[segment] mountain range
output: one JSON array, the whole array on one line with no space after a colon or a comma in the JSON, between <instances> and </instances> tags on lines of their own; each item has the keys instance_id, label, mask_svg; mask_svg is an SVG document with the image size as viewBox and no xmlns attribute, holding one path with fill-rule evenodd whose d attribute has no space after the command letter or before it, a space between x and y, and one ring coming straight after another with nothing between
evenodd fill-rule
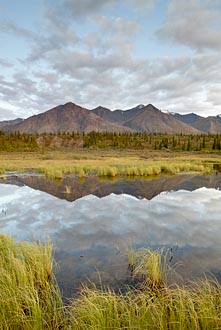
<instances>
[{"instance_id":1,"label":"mountain range","mask_svg":"<svg viewBox=\"0 0 221 330\"><path fill-rule=\"evenodd\" d=\"M18 131L22 133L42 133L75 132L87 133L91 131L104 132L108 131L113 132L136 132L159 133L166 133L170 134L181 133L191 134L212 133L212 134L221 133L221 116L210 116L206 118L200 116L193 113L183 115L176 113L166 113L159 110L151 104L145 105L141 104L129 110L118 110L112 111L99 105L96 109L89 110L71 102L63 105L57 106L45 112L30 117L26 119L19 118L14 120L4 121L0 122L0 129L7 133Z\"/></svg>"}]
</instances>

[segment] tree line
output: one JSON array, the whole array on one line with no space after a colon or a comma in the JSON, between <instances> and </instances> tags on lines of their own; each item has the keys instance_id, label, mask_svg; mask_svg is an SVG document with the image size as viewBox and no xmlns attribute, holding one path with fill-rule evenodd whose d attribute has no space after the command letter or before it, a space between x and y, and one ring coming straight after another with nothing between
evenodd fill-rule
<instances>
[{"instance_id":1,"label":"tree line","mask_svg":"<svg viewBox=\"0 0 221 330\"><path fill-rule=\"evenodd\" d=\"M175 134L173 135L165 133L163 134L157 133L135 132L136 133L99 132L82 133L76 132L66 132L34 134L15 132L7 134L0 130L0 151L5 151L9 152L16 151L20 152L31 151L37 151L41 149L38 142L40 137L43 142L43 147L50 148L54 138L57 137L65 143L68 140L75 142L81 140L80 148L91 149L129 149L142 150L146 149L153 150L190 151L205 151L209 152L221 150L221 134L203 134L199 135ZM79 148L79 144L73 143L73 148Z\"/></svg>"}]
</instances>

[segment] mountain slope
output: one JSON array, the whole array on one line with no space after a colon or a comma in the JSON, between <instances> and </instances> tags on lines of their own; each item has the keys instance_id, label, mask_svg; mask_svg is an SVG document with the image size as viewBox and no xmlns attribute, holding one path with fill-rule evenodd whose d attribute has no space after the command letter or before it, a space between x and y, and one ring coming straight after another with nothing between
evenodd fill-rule
<instances>
[{"instance_id":1,"label":"mountain slope","mask_svg":"<svg viewBox=\"0 0 221 330\"><path fill-rule=\"evenodd\" d=\"M138 114L140 113L144 106L144 105L141 104L129 110L116 110L112 111L108 109L101 106L97 107L91 111L100 117L111 122L121 124L134 117Z\"/></svg>"},{"instance_id":2,"label":"mountain slope","mask_svg":"<svg viewBox=\"0 0 221 330\"><path fill-rule=\"evenodd\" d=\"M0 121L0 129L1 129L6 126L11 125L19 124L19 123L23 122L24 119L20 118L16 118L18 119L10 120Z\"/></svg>"},{"instance_id":3,"label":"mountain slope","mask_svg":"<svg viewBox=\"0 0 221 330\"><path fill-rule=\"evenodd\" d=\"M24 120L18 119L11 121L6 121L0 122L0 130L7 132L17 131L30 133L73 132L83 132L87 133L91 131L97 131L102 132L106 131L115 132L131 132L164 133L173 134L178 133L195 134L206 133L221 134L221 116L212 116L205 118L197 115L193 113L185 115L176 114L162 112L151 104L145 106L141 104L129 110L118 110L112 111L101 106L91 110L86 109L70 102L63 105L60 105L40 114L28 118Z\"/></svg>"},{"instance_id":4,"label":"mountain slope","mask_svg":"<svg viewBox=\"0 0 221 330\"><path fill-rule=\"evenodd\" d=\"M164 113L152 105L150 104L141 109L139 113L128 121L124 122L124 126L129 127L136 131L153 133L158 132L164 133L166 132L170 134L178 133L199 134L200 131L176 119L173 115Z\"/></svg>"},{"instance_id":5,"label":"mountain slope","mask_svg":"<svg viewBox=\"0 0 221 330\"><path fill-rule=\"evenodd\" d=\"M132 129L115 124L104 120L91 111L81 107L73 103L69 102L64 105L60 105L45 112L28 118L21 123L12 126L8 126L4 127L4 130L9 132L13 131L17 131L31 133L70 132L80 132L101 131L99 132L108 131L123 132L128 131L132 131Z\"/></svg>"},{"instance_id":6,"label":"mountain slope","mask_svg":"<svg viewBox=\"0 0 221 330\"><path fill-rule=\"evenodd\" d=\"M181 115L177 113L176 112L173 116L177 119L184 123L185 123L193 127L206 133L216 134L219 133L220 135L221 131L221 120L220 116L215 116L217 117L211 116L210 116L206 118L199 116L193 113L188 114L184 115Z\"/></svg>"},{"instance_id":7,"label":"mountain slope","mask_svg":"<svg viewBox=\"0 0 221 330\"><path fill-rule=\"evenodd\" d=\"M132 129L135 131L144 132L148 132L152 133L155 132L179 133L181 132L186 133L199 134L200 131L186 124L181 122L180 120L176 120L173 115L169 114L165 114L155 107L150 104L146 106L140 105L136 107L128 110L118 110L112 111L106 108L100 106L92 110L95 113L102 118L109 121L123 125Z\"/></svg>"}]
</instances>

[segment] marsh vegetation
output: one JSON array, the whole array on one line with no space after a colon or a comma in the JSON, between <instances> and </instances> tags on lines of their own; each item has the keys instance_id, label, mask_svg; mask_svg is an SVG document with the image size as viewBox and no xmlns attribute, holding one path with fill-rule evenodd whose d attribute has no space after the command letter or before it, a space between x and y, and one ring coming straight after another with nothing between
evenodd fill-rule
<instances>
[{"instance_id":1,"label":"marsh vegetation","mask_svg":"<svg viewBox=\"0 0 221 330\"><path fill-rule=\"evenodd\" d=\"M0 149L1 153L0 164L0 175L8 171L36 171L55 178L61 178L67 175L71 174L83 177L90 175L94 175L111 177L122 176L147 176L163 174L171 174L189 171L211 172L215 169L213 165L215 162L220 169L221 165L219 156L221 147L221 135L187 135L179 134L175 135L161 134L135 133L103 133L93 132L86 134L74 133L44 134L40 135L15 132L8 135L0 131Z\"/></svg>"},{"instance_id":2,"label":"marsh vegetation","mask_svg":"<svg viewBox=\"0 0 221 330\"><path fill-rule=\"evenodd\" d=\"M130 250L128 254L129 277L132 269L131 285L122 290L114 291L109 288L83 285L78 294L78 298L71 300L69 306L64 306L59 290L56 284L52 270L52 247L50 243L16 243L9 237L1 235L0 240L1 250L0 269L1 273L0 284L0 319L1 329L129 329L160 329L164 330L171 329L209 329L220 329L221 321L221 285L217 280L205 278L190 283L170 286L168 279L173 270L170 265L171 251L161 249L157 250L142 249L135 251Z\"/></svg>"},{"instance_id":3,"label":"marsh vegetation","mask_svg":"<svg viewBox=\"0 0 221 330\"><path fill-rule=\"evenodd\" d=\"M198 171L204 173L210 173L216 171L213 164L216 164L218 169L221 167L221 161L218 154L182 153L169 153L165 151L150 151L124 150L123 154L120 150L108 150L104 151L98 150L49 150L42 152L28 153L16 152L10 153L2 152L0 159L0 174L4 175L7 171L30 172L34 171L40 174L44 174L52 178L62 178L67 175L75 175L79 177L84 177L94 175L110 177L123 176L148 176L164 174L174 174L182 172Z\"/></svg>"},{"instance_id":4,"label":"marsh vegetation","mask_svg":"<svg viewBox=\"0 0 221 330\"><path fill-rule=\"evenodd\" d=\"M52 247L50 243L43 244L35 242L32 243L22 242L17 243L8 236L0 235L0 325L0 329L60 329L60 326L64 324L65 318L61 295L58 288L55 284L55 280L52 268Z\"/></svg>"}]
</instances>

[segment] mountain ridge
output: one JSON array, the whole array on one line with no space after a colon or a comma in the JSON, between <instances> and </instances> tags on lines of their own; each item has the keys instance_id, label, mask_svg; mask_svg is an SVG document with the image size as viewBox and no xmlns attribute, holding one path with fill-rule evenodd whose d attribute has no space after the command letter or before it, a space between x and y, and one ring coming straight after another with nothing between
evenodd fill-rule
<instances>
[{"instance_id":1,"label":"mountain ridge","mask_svg":"<svg viewBox=\"0 0 221 330\"><path fill-rule=\"evenodd\" d=\"M193 113L183 115L176 113L163 112L151 104L144 105L140 104L128 110L122 110L118 109L113 111L105 107L99 106L91 110L80 106L71 102L59 105L39 114L26 118L0 122L0 129L7 133L18 131L22 133L47 133L70 132L77 131L75 132L86 133L93 131L102 132L110 131L111 132L133 132L164 133L172 134L181 133L192 134L211 133L221 133L221 116L210 116L206 118L200 116Z\"/></svg>"},{"instance_id":2,"label":"mountain ridge","mask_svg":"<svg viewBox=\"0 0 221 330\"><path fill-rule=\"evenodd\" d=\"M202 117L194 113L190 113L188 114L182 115L175 113L174 116L177 119L205 133L210 133L217 134L221 133L221 118L219 115L215 116Z\"/></svg>"}]
</instances>

